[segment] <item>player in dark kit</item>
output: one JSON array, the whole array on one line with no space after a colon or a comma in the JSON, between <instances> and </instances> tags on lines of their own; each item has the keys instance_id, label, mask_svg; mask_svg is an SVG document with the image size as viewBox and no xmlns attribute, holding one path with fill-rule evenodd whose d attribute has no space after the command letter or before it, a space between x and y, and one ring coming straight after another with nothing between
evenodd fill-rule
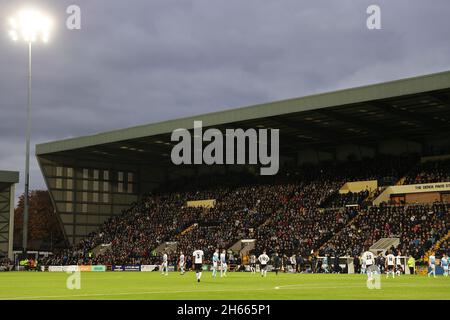
<instances>
[{"instance_id":1,"label":"player in dark kit","mask_svg":"<svg viewBox=\"0 0 450 320\"><path fill-rule=\"evenodd\" d=\"M275 253L275 255L273 259L274 265L274 267L276 275L278 275L278 271L280 270L281 266L281 259L278 254L279 253Z\"/></svg>"}]
</instances>

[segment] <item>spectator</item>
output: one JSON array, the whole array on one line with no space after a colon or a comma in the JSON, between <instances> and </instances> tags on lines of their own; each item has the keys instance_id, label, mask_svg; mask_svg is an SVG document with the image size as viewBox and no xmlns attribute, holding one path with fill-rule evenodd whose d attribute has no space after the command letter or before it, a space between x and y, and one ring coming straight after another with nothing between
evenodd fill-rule
<instances>
[{"instance_id":1,"label":"spectator","mask_svg":"<svg viewBox=\"0 0 450 320\"><path fill-rule=\"evenodd\" d=\"M410 255L407 262L408 267L411 275L414 275L415 273L415 265L416 263L414 257Z\"/></svg>"}]
</instances>

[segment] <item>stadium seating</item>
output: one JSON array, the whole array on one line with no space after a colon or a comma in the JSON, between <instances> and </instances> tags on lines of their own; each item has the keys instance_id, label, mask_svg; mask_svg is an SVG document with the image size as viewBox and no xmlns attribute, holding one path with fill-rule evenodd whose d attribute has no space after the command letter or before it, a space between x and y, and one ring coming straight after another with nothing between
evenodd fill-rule
<instances>
[{"instance_id":1,"label":"stadium seating","mask_svg":"<svg viewBox=\"0 0 450 320\"><path fill-rule=\"evenodd\" d=\"M408 253L419 259L448 229L450 225L449 214L450 204L430 204L432 205L380 206L376 206L366 209L361 210L357 217L337 234L333 238L329 240L324 251L331 251L341 256L348 255L350 256L362 253L365 247L369 247L380 238L399 237L401 241L399 250L405 254Z\"/></svg>"},{"instance_id":2,"label":"stadium seating","mask_svg":"<svg viewBox=\"0 0 450 320\"><path fill-rule=\"evenodd\" d=\"M354 205L361 206L363 205L365 200L369 197L370 193L368 189L363 191L357 192L351 192L344 194L339 194L339 193L328 199L327 202L322 204L323 207L330 208L340 208L345 206L346 205Z\"/></svg>"},{"instance_id":3,"label":"stadium seating","mask_svg":"<svg viewBox=\"0 0 450 320\"><path fill-rule=\"evenodd\" d=\"M409 172L405 179L404 184L420 184L440 182L450 182L450 158L445 160L437 161L430 161L418 164Z\"/></svg>"},{"instance_id":4,"label":"stadium seating","mask_svg":"<svg viewBox=\"0 0 450 320\"><path fill-rule=\"evenodd\" d=\"M348 181L377 180L380 186L394 184L404 176L430 180L443 179L448 172L448 168L443 161L440 166L422 167L420 176L412 173L417 166L418 157L385 157L337 164L328 164L285 169L274 177L260 177L240 174L216 177L214 181L198 179L194 183L182 182L169 186L158 194L147 195L120 215L107 221L102 227L74 247L55 254L48 259L44 264L154 264L162 260L154 250L167 240L178 242L177 253L169 252L170 263L175 263L179 251L184 251L189 260L190 253L199 248L204 250L208 259L216 248L228 248L240 239L256 239L255 253L266 250L270 253L277 252L288 255L295 254L308 257L313 250L343 256L360 254L364 246L368 247L383 237L397 236L401 239L400 250L405 253L410 253L419 258L446 233L450 225L449 217L450 205L442 204L394 206L390 205L370 206L363 201L377 192L362 191L355 193L339 194L338 189ZM190 207L186 205L188 201L215 199L217 204L212 208ZM93 255L92 250L102 244L110 244L110 249ZM423 172L434 172L424 176ZM409 182L418 181L407 178Z\"/></svg>"}]
</instances>

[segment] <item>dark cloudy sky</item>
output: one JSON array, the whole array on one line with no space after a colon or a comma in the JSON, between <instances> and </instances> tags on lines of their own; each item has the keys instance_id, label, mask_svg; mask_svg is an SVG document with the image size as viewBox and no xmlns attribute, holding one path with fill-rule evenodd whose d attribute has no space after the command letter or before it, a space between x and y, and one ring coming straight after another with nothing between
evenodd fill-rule
<instances>
[{"instance_id":1,"label":"dark cloudy sky","mask_svg":"<svg viewBox=\"0 0 450 320\"><path fill-rule=\"evenodd\" d=\"M34 46L33 116L32 145L44 142L158 121L338 89L442 71L450 69L450 2L446 0L326 0L68 0L23 1L0 0L0 169L23 171L26 111L26 45L9 41L7 34L7 18L23 6L32 6L50 12L55 21L55 31L49 44ZM65 28L66 8L72 4L80 5L82 12L82 30L70 31ZM366 27L366 8L372 4L380 5L382 12L382 30L369 31ZM44 188L43 180L33 156L31 164L31 188ZM18 192L23 192L23 185L19 184Z\"/></svg>"}]
</instances>

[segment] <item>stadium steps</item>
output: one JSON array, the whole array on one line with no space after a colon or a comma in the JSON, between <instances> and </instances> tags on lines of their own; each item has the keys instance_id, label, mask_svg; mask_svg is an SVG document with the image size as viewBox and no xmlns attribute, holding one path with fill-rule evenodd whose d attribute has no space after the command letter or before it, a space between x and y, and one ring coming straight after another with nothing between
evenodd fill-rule
<instances>
[{"instance_id":1,"label":"stadium steps","mask_svg":"<svg viewBox=\"0 0 450 320\"><path fill-rule=\"evenodd\" d=\"M392 246L397 247L400 242L400 238L381 238L371 246L369 250L374 253L376 254L380 251L383 251L383 254L392 247Z\"/></svg>"},{"instance_id":2,"label":"stadium steps","mask_svg":"<svg viewBox=\"0 0 450 320\"><path fill-rule=\"evenodd\" d=\"M386 187L373 201L373 205L379 205L383 202L387 202L390 200L390 196L392 191L390 187Z\"/></svg>"},{"instance_id":3,"label":"stadium steps","mask_svg":"<svg viewBox=\"0 0 450 320\"><path fill-rule=\"evenodd\" d=\"M92 251L95 256L102 255L111 250L111 244L100 244L92 250Z\"/></svg>"},{"instance_id":4,"label":"stadium steps","mask_svg":"<svg viewBox=\"0 0 450 320\"><path fill-rule=\"evenodd\" d=\"M254 239L243 239L238 241L228 249L231 250L234 252L239 252L240 256L246 256L248 255L250 251L254 250L256 245L256 240Z\"/></svg>"},{"instance_id":5,"label":"stadium steps","mask_svg":"<svg viewBox=\"0 0 450 320\"><path fill-rule=\"evenodd\" d=\"M403 176L405 177L400 178L398 182L397 181L396 185L399 186L404 184L407 177L408 176Z\"/></svg>"},{"instance_id":6,"label":"stadium steps","mask_svg":"<svg viewBox=\"0 0 450 320\"><path fill-rule=\"evenodd\" d=\"M450 231L448 231L446 235L445 235L434 244L431 249L428 250L422 258L422 260L426 262L428 261L428 256L432 253L430 252L436 251L439 249L442 243L450 238Z\"/></svg>"},{"instance_id":7,"label":"stadium steps","mask_svg":"<svg viewBox=\"0 0 450 320\"><path fill-rule=\"evenodd\" d=\"M175 252L177 249L178 243L174 241L169 241L171 242L165 242L161 243L157 248L153 249L159 254L163 253L164 251L171 252Z\"/></svg>"},{"instance_id":8,"label":"stadium steps","mask_svg":"<svg viewBox=\"0 0 450 320\"><path fill-rule=\"evenodd\" d=\"M378 196L377 195L378 190L376 188L375 190L371 190L368 196L364 199L362 203L365 204L363 203L368 203L372 204L374 199Z\"/></svg>"},{"instance_id":9,"label":"stadium steps","mask_svg":"<svg viewBox=\"0 0 450 320\"><path fill-rule=\"evenodd\" d=\"M195 223L193 224L182 231L178 234L178 236L182 236L190 232L195 229L198 225L199 224Z\"/></svg>"},{"instance_id":10,"label":"stadium steps","mask_svg":"<svg viewBox=\"0 0 450 320\"><path fill-rule=\"evenodd\" d=\"M262 227L263 227L271 223L272 221L272 217L269 217L266 221L256 228L256 229Z\"/></svg>"}]
</instances>

